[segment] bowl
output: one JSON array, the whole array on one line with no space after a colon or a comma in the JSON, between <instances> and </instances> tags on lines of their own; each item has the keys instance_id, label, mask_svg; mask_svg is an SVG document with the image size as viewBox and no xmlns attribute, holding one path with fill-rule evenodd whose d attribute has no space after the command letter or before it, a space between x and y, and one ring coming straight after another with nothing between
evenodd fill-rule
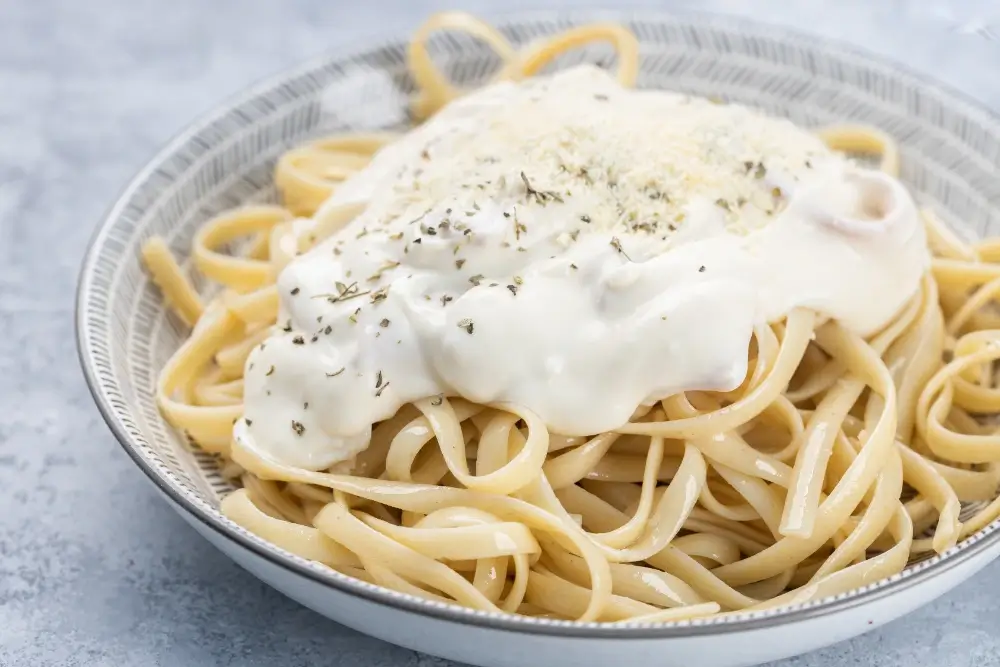
<instances>
[{"instance_id":1,"label":"bowl","mask_svg":"<svg viewBox=\"0 0 1000 667\"><path fill-rule=\"evenodd\" d=\"M175 510L203 536L251 573L304 605L357 630L419 651L483 666L626 664L732 666L755 664L812 650L880 626L949 590L1000 555L1000 527L996 522L944 553L911 564L900 574L836 597L794 607L667 624L588 624L489 614L416 598L358 581L284 551L239 527L219 512L220 499L232 490L211 456L192 449L161 417L154 398L156 374L186 335L185 327L167 314L160 296L140 265L140 245L154 234L164 237L177 256L186 258L195 229L211 216L243 202L273 200L272 168L282 151L311 138L334 131L405 127L412 84L405 63L405 42L402 38L327 55L260 83L197 122L172 141L131 182L99 226L82 267L77 301L77 333L81 362L96 403L125 450ZM518 14L497 25L516 44L584 22L613 19L628 25L642 42L639 86L671 89L743 103L810 127L843 120L874 124L900 140L903 178L917 196L952 224L975 236L1000 234L1000 118L958 93L896 65L833 42L752 23L704 15L627 15L591 12L567 14ZM485 82L498 61L483 45L466 37L444 34L432 40L433 51L454 80L466 86ZM592 46L561 56L554 66L604 61L611 52Z\"/></svg>"}]
</instances>

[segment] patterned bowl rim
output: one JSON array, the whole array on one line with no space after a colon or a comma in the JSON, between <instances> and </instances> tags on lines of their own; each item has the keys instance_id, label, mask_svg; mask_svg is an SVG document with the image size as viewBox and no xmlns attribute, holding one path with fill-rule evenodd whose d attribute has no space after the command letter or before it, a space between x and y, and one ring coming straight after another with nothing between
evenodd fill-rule
<instances>
[{"instance_id":1,"label":"patterned bowl rim","mask_svg":"<svg viewBox=\"0 0 1000 667\"><path fill-rule=\"evenodd\" d=\"M460 624L518 633L596 639L662 639L734 633L785 625L851 610L896 594L930 580L1000 545L1000 518L946 552L920 562L889 578L831 597L778 608L712 618L665 623L607 624L552 620L485 612L427 600L375 586L330 570L309 567L308 562L250 535L228 520L216 509L203 506L147 459L118 416L128 411L114 407L103 389L120 385L114 378L104 381L98 375L92 341L95 335L86 315L90 303L105 296L92 286L97 261L105 250L106 239L132 198L158 166L227 113L288 80L332 63L405 45L408 36L392 33L349 41L293 66L262 78L197 118L167 142L125 186L94 232L88 244L78 278L75 319L78 354L88 388L106 424L132 460L172 503L221 537L292 574L371 603ZM878 67L891 76L905 78L986 121L993 132L1000 136L1000 114L971 95L894 60L870 52L851 43L779 25L689 8L669 11L583 9L567 11L541 10L486 14L493 24L504 31L544 24L574 24L588 21L611 20L665 25L676 24L735 31L765 39L806 46L811 50L825 52Z\"/></svg>"}]
</instances>

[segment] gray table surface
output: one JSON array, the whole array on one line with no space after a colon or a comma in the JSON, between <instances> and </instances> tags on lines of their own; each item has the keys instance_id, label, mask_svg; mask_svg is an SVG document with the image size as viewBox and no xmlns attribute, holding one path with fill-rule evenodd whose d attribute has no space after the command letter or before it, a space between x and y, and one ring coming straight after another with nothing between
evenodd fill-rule
<instances>
[{"instance_id":1,"label":"gray table surface","mask_svg":"<svg viewBox=\"0 0 1000 667\"><path fill-rule=\"evenodd\" d=\"M49 665L443 665L450 664L357 634L291 602L238 568L194 533L158 497L120 449L96 412L78 369L72 329L73 292L81 256L92 229L127 179L171 136L190 120L256 79L344 41L409 30L428 11L460 5L486 14L541 5L517 0L444 1L238 0L0 0L0 503L0 664L21 667ZM901 60L949 82L1000 110L1000 43L990 41L1000 27L1000 3L994 0L956 2L884 1L807 2L715 0L700 6L821 32ZM782 667L869 665L1000 666L1000 562L952 593L911 616L854 641L781 663ZM628 4L664 8L688 4L662 0ZM580 4L564 0L549 7Z\"/></svg>"}]
</instances>

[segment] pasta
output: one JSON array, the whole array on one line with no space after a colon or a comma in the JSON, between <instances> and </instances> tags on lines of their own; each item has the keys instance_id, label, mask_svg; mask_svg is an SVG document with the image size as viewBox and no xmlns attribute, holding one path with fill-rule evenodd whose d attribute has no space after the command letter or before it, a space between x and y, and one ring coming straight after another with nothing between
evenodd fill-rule
<instances>
[{"instance_id":1,"label":"pasta","mask_svg":"<svg viewBox=\"0 0 1000 667\"><path fill-rule=\"evenodd\" d=\"M172 311L193 330L163 369L157 384L157 400L165 418L201 448L219 456L224 471L240 484L221 504L227 517L279 547L365 581L416 596L490 612L598 622L665 622L802 603L846 591L899 572L915 555L945 551L1000 516L1000 435L987 418L1000 412L1000 314L1000 242L964 243L929 210L921 213L933 259L916 292L890 320L867 336L812 308L796 307L779 320L753 327L745 377L733 391L681 391L641 407L619 427L587 435L560 433L523 405L509 402L476 403L456 395L420 397L376 424L352 461L316 468L288 463L232 432L244 415L245 369L279 324L279 274L300 254L333 237L364 210L365 202L330 207L323 203L396 136L374 133L330 137L289 151L277 163L275 178L284 205L240 207L203 224L191 250L196 268L224 289L210 301L197 294L161 240L150 240L142 251L146 266ZM496 29L462 13L437 14L418 30L407 54L415 83L414 117L423 121L463 95L432 62L425 43L438 30L461 30L486 42L504 62L496 80L517 81L530 77L563 52L594 40L611 42L618 56L617 81L628 88L635 84L639 64L636 38L613 24L585 25L517 50ZM817 134L831 149L873 154L887 174L896 176L900 159L893 139L871 127L827 127ZM533 187L523 171L524 188L539 201L552 195ZM333 301L369 294L344 285ZM960 516L963 501L984 504L964 520ZM241 254L225 250L244 240Z\"/></svg>"}]
</instances>

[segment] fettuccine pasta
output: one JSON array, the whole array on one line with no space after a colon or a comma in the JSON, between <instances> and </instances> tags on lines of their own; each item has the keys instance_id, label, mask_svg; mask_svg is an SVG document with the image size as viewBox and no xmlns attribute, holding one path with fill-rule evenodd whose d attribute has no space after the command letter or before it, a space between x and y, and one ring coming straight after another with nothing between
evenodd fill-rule
<instances>
[{"instance_id":1,"label":"fettuccine pasta","mask_svg":"<svg viewBox=\"0 0 1000 667\"><path fill-rule=\"evenodd\" d=\"M740 378L728 390L683 390L644 401L614 427L580 434L550 427L557 421L512 400L478 402L456 391L430 392L373 421L359 444L347 438L343 460L308 465L277 455L258 432L260 418L246 408L250 391L271 393L274 364L265 372L260 350L292 329L284 319L287 295L278 276L302 254L344 234L371 205L364 198L344 203L330 199L399 137L386 133L351 134L314 141L284 154L274 173L283 204L242 207L205 222L193 240L194 267L223 289L211 299L197 294L161 239L148 241L142 256L167 305L192 331L158 376L157 399L166 419L219 461L239 488L222 500L224 515L278 547L362 580L416 596L490 612L598 622L665 622L801 603L846 591L892 575L925 552L943 552L1000 516L1000 435L988 418L1000 412L1000 309L1000 241L965 243L928 210L920 213L933 257L912 293L888 320L864 333L820 308L795 306L776 320L754 323ZM450 83L428 55L427 40L438 30L461 30L487 43L503 62L495 81L519 82L536 74L559 54L595 40L609 42L617 53L616 82L632 88L640 67L635 36L613 24L582 26L519 48L492 27L461 13L438 14L419 29L408 49L415 87L414 117L426 120L469 93ZM872 154L889 177L898 173L900 156L893 138L871 127L826 127L817 134L831 149ZM330 285L326 300L375 307L385 294L356 277L353 284ZM515 183L533 204L564 204L565 192L541 189L525 166ZM486 322L466 318L448 329L460 344L488 334ZM281 423L293 443L318 428L303 418ZM513 303L529 294L529 283L514 281L496 288ZM373 401L404 383L379 371ZM374 332L395 337L399 318L384 317ZM764 179L763 164L747 164L747 179ZM674 194L648 190L649 199L659 206ZM629 249L613 236L612 247L630 263ZM332 326L320 315L314 340ZM585 182L599 177L583 168L572 167ZM512 222L516 239L535 233ZM306 415L332 407L305 402ZM963 502L980 508L961 519ZM718 204L724 215L745 204ZM342 380L335 368L324 373L332 382Z\"/></svg>"}]
</instances>

